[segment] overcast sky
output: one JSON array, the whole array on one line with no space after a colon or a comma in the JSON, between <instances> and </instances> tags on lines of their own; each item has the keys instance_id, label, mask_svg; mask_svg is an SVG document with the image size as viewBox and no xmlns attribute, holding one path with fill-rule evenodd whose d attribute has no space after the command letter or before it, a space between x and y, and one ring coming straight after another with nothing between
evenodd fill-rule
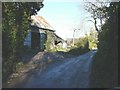
<instances>
[{"instance_id":1,"label":"overcast sky","mask_svg":"<svg viewBox=\"0 0 120 90\"><path fill-rule=\"evenodd\" d=\"M80 2L80 0L78 3L78 0L63 0L65 1L61 0L44 0L43 5L44 3L44 7L38 12L38 15L42 16L46 20L47 20L50 25L56 30L56 34L63 38L64 39L68 38L72 38L73 36L73 29L75 28L79 28L80 30L75 32L75 37L79 37L83 36L86 32L89 32L91 26L92 27L93 27L93 23L89 22L88 23L86 17L90 17L90 15L86 10L85 12L84 6L84 2Z\"/></svg>"}]
</instances>

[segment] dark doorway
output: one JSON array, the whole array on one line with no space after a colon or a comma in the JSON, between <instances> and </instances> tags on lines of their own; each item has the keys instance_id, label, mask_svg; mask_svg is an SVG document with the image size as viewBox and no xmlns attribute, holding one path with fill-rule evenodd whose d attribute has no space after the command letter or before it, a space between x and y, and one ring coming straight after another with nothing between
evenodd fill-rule
<instances>
[{"instance_id":1,"label":"dark doorway","mask_svg":"<svg viewBox=\"0 0 120 90\"><path fill-rule=\"evenodd\" d=\"M31 45L32 49L40 49L40 33L32 32L31 35Z\"/></svg>"}]
</instances>

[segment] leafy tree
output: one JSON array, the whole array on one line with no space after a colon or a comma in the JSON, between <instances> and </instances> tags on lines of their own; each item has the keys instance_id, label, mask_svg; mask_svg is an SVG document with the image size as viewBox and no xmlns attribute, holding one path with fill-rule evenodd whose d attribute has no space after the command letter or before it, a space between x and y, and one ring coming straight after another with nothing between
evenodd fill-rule
<instances>
[{"instance_id":1,"label":"leafy tree","mask_svg":"<svg viewBox=\"0 0 120 90\"><path fill-rule=\"evenodd\" d=\"M3 45L2 49L3 65L2 63L3 69L3 81L6 80L9 75L15 70L16 64L19 61L20 57L21 52L22 54L23 49L23 45L24 39L27 34L28 30L30 30L29 25L29 24L31 20L30 21L30 16L36 14L38 10L43 7L43 6L42 2L36 3L38 2L31 2L33 3L27 2L3 2L2 5L2 47Z\"/></svg>"},{"instance_id":2,"label":"leafy tree","mask_svg":"<svg viewBox=\"0 0 120 90\"><path fill-rule=\"evenodd\" d=\"M87 35L84 37L82 37L77 40L75 40L74 46L72 46L68 52L70 54L75 55L79 55L85 53L89 51L89 43Z\"/></svg>"},{"instance_id":3,"label":"leafy tree","mask_svg":"<svg viewBox=\"0 0 120 90\"><path fill-rule=\"evenodd\" d=\"M77 40L75 44L78 48L79 47L84 48L86 44L88 41L87 35L86 37L82 37Z\"/></svg>"},{"instance_id":4,"label":"leafy tree","mask_svg":"<svg viewBox=\"0 0 120 90\"><path fill-rule=\"evenodd\" d=\"M98 39L97 36L98 38L98 33L94 31L91 29L90 31L90 35L88 37L89 45L89 49L96 48L97 48Z\"/></svg>"}]
</instances>

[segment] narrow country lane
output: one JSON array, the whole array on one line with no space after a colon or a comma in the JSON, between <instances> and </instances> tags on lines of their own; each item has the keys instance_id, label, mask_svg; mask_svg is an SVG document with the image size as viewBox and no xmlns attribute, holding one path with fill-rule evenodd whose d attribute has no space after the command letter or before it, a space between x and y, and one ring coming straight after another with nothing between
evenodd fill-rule
<instances>
[{"instance_id":1,"label":"narrow country lane","mask_svg":"<svg viewBox=\"0 0 120 90\"><path fill-rule=\"evenodd\" d=\"M33 73L31 74L33 75L28 76L26 80L21 83L23 84L19 84L14 87L17 88L15 87L24 88L88 88L89 86L89 77L91 70L90 72L91 68L92 58L96 52L97 51L91 51L87 53L86 54L71 58L66 58L68 59L61 62L57 65L58 64L51 63L51 66L47 67L46 68L44 71L40 72L41 71L37 71Z\"/></svg>"}]
</instances>

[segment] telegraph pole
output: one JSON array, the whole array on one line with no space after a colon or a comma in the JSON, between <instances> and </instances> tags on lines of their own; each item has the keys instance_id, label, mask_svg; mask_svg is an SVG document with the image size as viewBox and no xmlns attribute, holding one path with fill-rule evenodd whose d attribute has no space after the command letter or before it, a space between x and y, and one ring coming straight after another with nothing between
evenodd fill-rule
<instances>
[{"instance_id":1,"label":"telegraph pole","mask_svg":"<svg viewBox=\"0 0 120 90\"><path fill-rule=\"evenodd\" d=\"M75 34L76 30L81 30L79 29L74 29L73 36L73 41L72 46L74 46L75 38Z\"/></svg>"}]
</instances>

